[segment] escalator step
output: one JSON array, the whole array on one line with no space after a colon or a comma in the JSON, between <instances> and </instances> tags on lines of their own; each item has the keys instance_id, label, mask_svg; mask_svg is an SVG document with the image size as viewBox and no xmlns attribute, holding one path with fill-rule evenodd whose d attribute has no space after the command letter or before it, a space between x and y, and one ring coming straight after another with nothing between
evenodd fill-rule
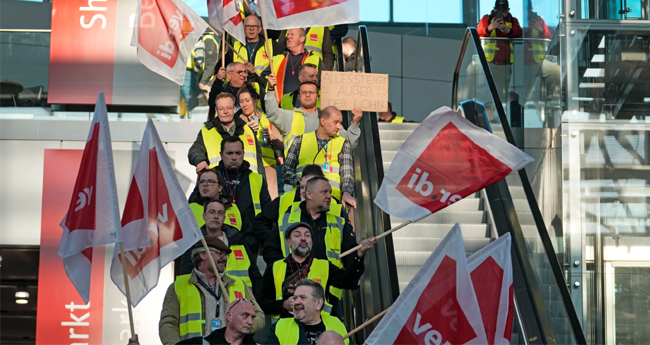
<instances>
[{"instance_id":1,"label":"escalator step","mask_svg":"<svg viewBox=\"0 0 650 345\"><path fill-rule=\"evenodd\" d=\"M408 241L406 240L416 241L423 239L432 239L436 238L441 239L450 231L454 224L421 224L417 223L408 225L407 227L392 234L394 240L398 239ZM464 238L485 238L488 231L488 224L460 224L461 232ZM409 247L403 247L406 251Z\"/></svg>"},{"instance_id":2,"label":"escalator step","mask_svg":"<svg viewBox=\"0 0 650 345\"><path fill-rule=\"evenodd\" d=\"M474 211L450 211L444 210L435 213L417 222L417 224L453 224L457 222L462 223L468 223L479 224L487 222L487 212L478 210ZM391 222L393 227L402 223L406 220L391 217Z\"/></svg>"}]
</instances>

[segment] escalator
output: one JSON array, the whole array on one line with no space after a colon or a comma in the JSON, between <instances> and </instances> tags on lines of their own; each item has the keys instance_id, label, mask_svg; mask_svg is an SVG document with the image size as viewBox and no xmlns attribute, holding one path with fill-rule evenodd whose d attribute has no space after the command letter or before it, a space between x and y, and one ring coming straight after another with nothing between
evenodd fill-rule
<instances>
[{"instance_id":1,"label":"escalator","mask_svg":"<svg viewBox=\"0 0 650 345\"><path fill-rule=\"evenodd\" d=\"M555 237L549 235L526 172L522 170L511 174L503 180L417 223L386 237L366 259L366 272L362 278L360 290L344 297L348 327L354 327L389 307L455 222L461 223L467 253L470 255L505 233L510 233L513 239L512 257L513 261L515 310L512 344L586 344L585 337L565 281L564 272L554 246ZM402 222L386 214L373 203L384 174L400 146L418 125L412 124L378 124L376 113L366 113L362 122L358 147L354 150L357 209L355 213L355 227L357 238L363 239L383 232ZM475 29L468 29L464 38L454 77L454 106L469 120L514 144L514 139ZM355 72L372 72L367 31L364 26L359 26ZM361 344L373 330L372 325L355 335L355 342ZM493 104L493 114L484 104Z\"/></svg>"}]
</instances>

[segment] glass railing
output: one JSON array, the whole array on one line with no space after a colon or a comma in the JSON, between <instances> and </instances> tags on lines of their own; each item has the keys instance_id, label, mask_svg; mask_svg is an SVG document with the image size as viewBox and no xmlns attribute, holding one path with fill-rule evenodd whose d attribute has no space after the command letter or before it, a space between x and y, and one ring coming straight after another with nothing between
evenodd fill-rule
<instances>
[{"instance_id":1,"label":"glass railing","mask_svg":"<svg viewBox=\"0 0 650 345\"><path fill-rule=\"evenodd\" d=\"M520 337L528 343L535 343L539 340L545 344L586 344L585 338L565 281L564 272L554 247L555 238L550 237L525 170L522 170L485 189L498 234L510 233L513 237L513 263L515 278L514 285L519 324L521 333ZM470 28L465 35L454 76L454 94L452 104L459 107L467 118L513 144L515 140L495 81L492 75L491 65L486 58L476 29Z\"/></svg>"}]
</instances>

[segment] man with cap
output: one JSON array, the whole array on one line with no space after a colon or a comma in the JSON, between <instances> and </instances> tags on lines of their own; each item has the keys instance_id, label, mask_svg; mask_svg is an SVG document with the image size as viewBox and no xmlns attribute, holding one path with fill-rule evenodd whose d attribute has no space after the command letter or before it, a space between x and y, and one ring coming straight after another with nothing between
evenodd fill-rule
<instances>
[{"instance_id":1,"label":"man with cap","mask_svg":"<svg viewBox=\"0 0 650 345\"><path fill-rule=\"evenodd\" d=\"M285 231L286 244L292 251L287 257L268 266L264 274L262 284L262 292L259 299L260 305L266 314L274 315L283 318L292 317L293 305L293 296L296 283L303 279L310 279L316 281L325 289L329 286L341 289L353 289L358 287L359 280L364 271L364 264L363 259L365 252L373 247L378 240L372 237L362 241L362 247L357 250L354 260L347 271L339 268L327 260L317 259L311 255L312 247L312 230L311 225L301 222L291 224ZM331 315L333 305L338 304L338 299L328 292L322 311Z\"/></svg>"},{"instance_id":2,"label":"man with cap","mask_svg":"<svg viewBox=\"0 0 650 345\"><path fill-rule=\"evenodd\" d=\"M168 289L164 299L159 326L159 337L164 345L175 344L182 340L200 336L205 336L220 328L226 326L226 307L229 302L239 298L246 298L255 304L255 318L251 332L256 332L264 327L264 314L255 301L252 291L247 287L241 279L234 279L224 274L231 251L227 245L218 238L206 235L205 240L209 249L207 253L201 241L197 243L192 254L192 261L195 267L191 274L178 276ZM219 275L229 295L224 297L215 274ZM214 272L209 260L208 255L212 257L216 265L218 272Z\"/></svg>"},{"instance_id":3,"label":"man with cap","mask_svg":"<svg viewBox=\"0 0 650 345\"><path fill-rule=\"evenodd\" d=\"M507 40L495 40L483 40L482 43L487 61L491 63L490 68L498 90L501 99L505 100L507 95L510 79L512 64L514 64L514 47L511 41ZM477 31L480 37L522 38L522 30L517 19L512 16L509 12L509 5L508 0L496 0L494 8L491 13L483 16L478 25Z\"/></svg>"},{"instance_id":4,"label":"man with cap","mask_svg":"<svg viewBox=\"0 0 650 345\"><path fill-rule=\"evenodd\" d=\"M204 224L201 228L202 234L217 237L229 247L231 251L227 263L225 274L235 279L239 278L243 280L246 285L251 288L255 296L259 296L259 292L261 285L262 276L256 262L250 259L253 257L252 252L245 242L244 235L235 228L224 223L226 215L226 205L221 199L213 199L205 202L202 217ZM191 258L192 251L191 249L182 255L180 274L190 274L194 267Z\"/></svg>"}]
</instances>

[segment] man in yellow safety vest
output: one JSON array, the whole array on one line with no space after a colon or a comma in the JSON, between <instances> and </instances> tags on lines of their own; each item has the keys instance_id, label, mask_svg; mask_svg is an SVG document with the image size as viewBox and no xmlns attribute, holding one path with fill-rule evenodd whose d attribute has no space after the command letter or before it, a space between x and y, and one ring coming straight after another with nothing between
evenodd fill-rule
<instances>
[{"instance_id":1,"label":"man in yellow safety vest","mask_svg":"<svg viewBox=\"0 0 650 345\"><path fill-rule=\"evenodd\" d=\"M201 228L202 234L217 237L227 245L231 250L225 274L235 279L242 279L247 286L251 288L256 297L260 293L262 276L258 267L255 261L251 261L252 253L245 241L244 235L237 229L224 223L226 216L226 206L220 199L213 199L205 202L202 217L205 223ZM190 274L194 268L191 259L191 249L182 254L180 274Z\"/></svg>"},{"instance_id":2,"label":"man in yellow safety vest","mask_svg":"<svg viewBox=\"0 0 650 345\"><path fill-rule=\"evenodd\" d=\"M318 75L318 71L317 66L309 63L302 65L299 69L298 74L299 74L298 78L301 84L306 81L310 81L319 84ZM280 104L280 108L287 110L292 110L295 108L300 108L301 106L299 94L300 89L298 89L291 93L283 95ZM320 99L318 96L316 107L320 109Z\"/></svg>"},{"instance_id":3,"label":"man in yellow safety vest","mask_svg":"<svg viewBox=\"0 0 650 345\"><path fill-rule=\"evenodd\" d=\"M264 314L256 302L252 292L240 279L234 279L223 274L226 268L229 255L231 251L228 246L216 237L206 236L205 240L210 250L207 254L201 242L197 243L192 254L194 269L191 274L178 276L175 281L169 287L164 298L159 325L159 337L164 345L173 345L183 340L200 336L205 336L216 330L226 326L226 308L229 302L239 298L245 298L255 303L255 311L256 317L250 332L255 333L263 328L265 323ZM217 280L216 274L220 275L229 296L224 296ZM218 272L214 272L207 255L211 255L216 265Z\"/></svg>"},{"instance_id":4,"label":"man in yellow safety vest","mask_svg":"<svg viewBox=\"0 0 650 345\"><path fill-rule=\"evenodd\" d=\"M312 229L310 225L302 222L297 222L288 227L285 233L287 247L291 248L291 252L287 257L268 266L263 276L262 291L259 300L260 305L266 314L278 316L282 318L292 317L290 312L294 311L293 304L293 297L296 283L303 279L310 279L319 283L324 289L329 286L341 289L355 289L365 268L363 260L364 254L376 244L377 239L372 237L361 242L362 247L357 250L354 260L347 271L339 268L329 261L315 258L311 255L312 247ZM337 305L339 300L333 300L330 293L324 300L323 312L331 314L333 306Z\"/></svg>"},{"instance_id":5,"label":"man in yellow safety vest","mask_svg":"<svg viewBox=\"0 0 650 345\"><path fill-rule=\"evenodd\" d=\"M325 296L324 291L318 282L308 279L303 279L297 283L293 299L294 317L281 319L276 323L271 326L270 332L265 344L268 345L298 345L319 344L329 344L320 340L321 335L327 332L336 332L341 338L347 334L347 330L344 324L337 318L329 315L323 312L325 305ZM341 340L345 345L349 345L349 339Z\"/></svg>"}]
</instances>

